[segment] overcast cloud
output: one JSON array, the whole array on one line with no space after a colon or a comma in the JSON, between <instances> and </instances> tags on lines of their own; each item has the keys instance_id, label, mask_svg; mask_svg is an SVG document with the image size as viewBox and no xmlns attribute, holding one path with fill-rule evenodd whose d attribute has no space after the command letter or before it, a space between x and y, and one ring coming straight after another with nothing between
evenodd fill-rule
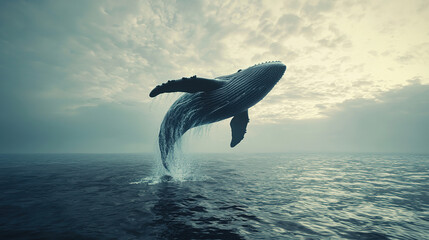
<instances>
[{"instance_id":1,"label":"overcast cloud","mask_svg":"<svg viewBox=\"0 0 429 240\"><path fill-rule=\"evenodd\" d=\"M146 152L155 149L158 128L169 106L180 94L150 99L147 94L156 85L168 80L194 75L212 77L228 74L263 61L280 60L288 66L285 76L265 99L249 111L251 120L245 139L234 151L379 151L427 152L429 148L428 132L429 36L429 4L425 0L417 1L366 1L137 1L128 2L108 1L1 1L0 6L0 152ZM230 132L228 120L215 125L197 142L189 138L193 151L229 151Z\"/></svg>"}]
</instances>

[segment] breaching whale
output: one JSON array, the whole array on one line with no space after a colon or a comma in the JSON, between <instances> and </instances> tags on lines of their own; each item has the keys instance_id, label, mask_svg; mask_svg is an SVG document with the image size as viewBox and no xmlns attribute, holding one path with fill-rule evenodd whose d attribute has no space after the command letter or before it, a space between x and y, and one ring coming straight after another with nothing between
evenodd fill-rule
<instances>
[{"instance_id":1,"label":"breaching whale","mask_svg":"<svg viewBox=\"0 0 429 240\"><path fill-rule=\"evenodd\" d=\"M213 79L196 77L184 78L177 80L171 80L161 85L156 86L149 94L150 97L154 97L162 93L173 92L186 92L179 99L174 102L166 114L161 125L159 135L159 146L163 165L168 172L169 166L168 160L173 154L175 144L186 131L194 127L212 123L233 117L230 123L232 134L231 147L236 146L244 137L249 119L247 110L265 97L282 77L286 69L285 65L279 61L273 61L258 64L237 72L233 74L217 77Z\"/></svg>"}]
</instances>

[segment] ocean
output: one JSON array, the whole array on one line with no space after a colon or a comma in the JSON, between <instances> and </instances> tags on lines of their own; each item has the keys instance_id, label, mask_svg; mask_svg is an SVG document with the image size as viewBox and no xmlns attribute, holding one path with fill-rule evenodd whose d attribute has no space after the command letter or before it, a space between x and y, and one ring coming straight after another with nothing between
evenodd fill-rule
<instances>
[{"instance_id":1,"label":"ocean","mask_svg":"<svg viewBox=\"0 0 429 240\"><path fill-rule=\"evenodd\" d=\"M288 153L284 154L187 154L179 157L172 177L165 177L156 156L149 154L32 154L0 155L0 239L323 239L429 239L429 155L405 154L346 154Z\"/></svg>"}]
</instances>

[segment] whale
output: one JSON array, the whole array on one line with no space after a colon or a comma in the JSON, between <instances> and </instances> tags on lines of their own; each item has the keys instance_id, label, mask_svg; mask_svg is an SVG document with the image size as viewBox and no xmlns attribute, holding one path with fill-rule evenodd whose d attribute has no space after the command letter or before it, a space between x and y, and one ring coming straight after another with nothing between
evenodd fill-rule
<instances>
[{"instance_id":1,"label":"whale","mask_svg":"<svg viewBox=\"0 0 429 240\"><path fill-rule=\"evenodd\" d=\"M204 78L195 76L172 80L157 86L148 94L152 98L164 93L181 92L185 93L173 103L165 115L160 127L158 138L158 142L162 164L167 171L170 171L169 159L173 158L175 145L179 140L189 129L231 118L230 124L232 137L230 147L234 147L243 140L249 122L248 109L255 105L260 101L269 93L282 77L286 69L286 65L279 61L271 61L254 65L245 69L241 69L232 74L211 78Z\"/></svg>"}]
</instances>

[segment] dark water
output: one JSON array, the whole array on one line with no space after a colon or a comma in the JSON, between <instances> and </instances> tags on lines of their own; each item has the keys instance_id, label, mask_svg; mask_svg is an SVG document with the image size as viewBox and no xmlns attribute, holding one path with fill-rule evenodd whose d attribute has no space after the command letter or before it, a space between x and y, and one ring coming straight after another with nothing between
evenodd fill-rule
<instances>
[{"instance_id":1,"label":"dark water","mask_svg":"<svg viewBox=\"0 0 429 240\"><path fill-rule=\"evenodd\" d=\"M0 239L7 239L429 239L429 155L335 154L270 154L228 155L190 155L194 162L194 167L188 166L188 173L168 181L161 181L157 175L154 158L150 155L0 155Z\"/></svg>"}]
</instances>

